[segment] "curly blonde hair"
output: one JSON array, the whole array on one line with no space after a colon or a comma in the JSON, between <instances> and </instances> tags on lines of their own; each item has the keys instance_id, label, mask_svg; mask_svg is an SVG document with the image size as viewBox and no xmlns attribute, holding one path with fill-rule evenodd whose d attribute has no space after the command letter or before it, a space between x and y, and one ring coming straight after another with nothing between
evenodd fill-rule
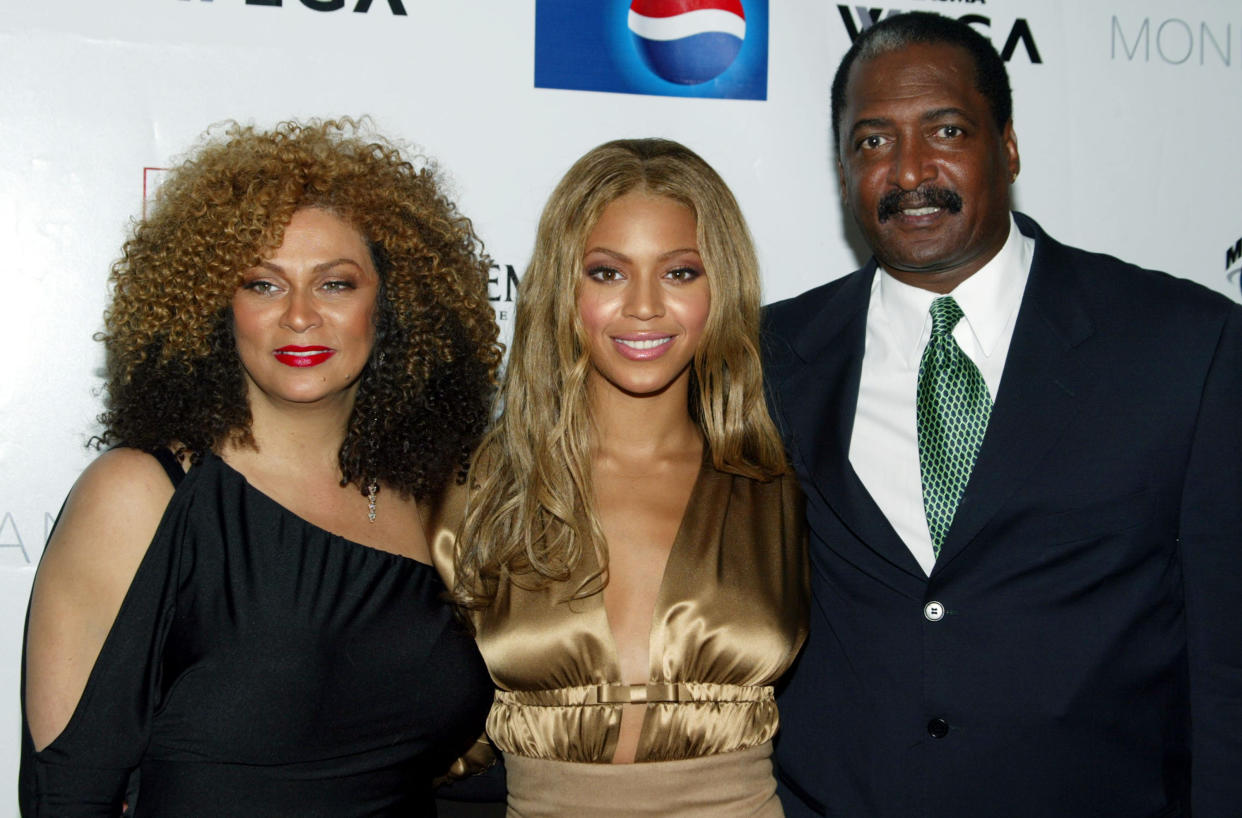
<instances>
[{"instance_id":1,"label":"curly blonde hair","mask_svg":"<svg viewBox=\"0 0 1242 818\"><path fill-rule=\"evenodd\" d=\"M689 207L696 217L697 241L711 291L711 310L692 363L689 410L703 432L715 468L765 481L786 471L784 450L765 403L758 345L760 286L757 258L741 211L724 181L701 157L678 143L660 138L611 141L588 152L571 167L549 198L539 224L533 256L520 285L511 352L501 390L503 412L482 443L470 475L471 488L457 561L455 597L463 607L485 607L505 581L566 581L586 548L593 549L604 569L572 593L582 596L599 591L606 582L607 548L595 513L591 477L592 430L587 391L590 358L577 304L587 238L607 205L633 190L670 198Z\"/></svg>"},{"instance_id":2,"label":"curly blonde hair","mask_svg":"<svg viewBox=\"0 0 1242 818\"><path fill-rule=\"evenodd\" d=\"M354 226L367 242L380 278L374 349L363 374L340 454L342 485L383 482L407 496L426 497L463 469L484 428L502 351L486 289L490 263L470 223L442 193L435 164L424 157L406 157L398 146L373 133L367 120L287 121L268 131L234 123L209 130L196 150L167 176L148 215L136 222L110 277L112 297L101 336L107 351L106 409L97 443L149 448L176 443L194 459L228 439L253 446L242 367L234 343L230 303L244 273L278 248L295 210L322 207Z\"/></svg>"}]
</instances>

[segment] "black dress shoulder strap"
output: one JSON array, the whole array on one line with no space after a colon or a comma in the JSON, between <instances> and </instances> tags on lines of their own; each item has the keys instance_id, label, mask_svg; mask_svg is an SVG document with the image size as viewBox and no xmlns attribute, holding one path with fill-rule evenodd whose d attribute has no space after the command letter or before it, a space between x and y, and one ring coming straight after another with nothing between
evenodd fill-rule
<instances>
[{"instance_id":1,"label":"black dress shoulder strap","mask_svg":"<svg viewBox=\"0 0 1242 818\"><path fill-rule=\"evenodd\" d=\"M176 456L167 448L160 446L148 451L150 454L157 459L166 472L174 487L177 487L185 477L185 472Z\"/></svg>"}]
</instances>

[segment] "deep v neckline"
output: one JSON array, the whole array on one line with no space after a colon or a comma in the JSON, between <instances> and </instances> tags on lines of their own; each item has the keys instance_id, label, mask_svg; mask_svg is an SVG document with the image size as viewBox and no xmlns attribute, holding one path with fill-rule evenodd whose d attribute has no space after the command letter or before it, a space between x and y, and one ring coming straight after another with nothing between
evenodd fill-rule
<instances>
[{"instance_id":1,"label":"deep v neckline","mask_svg":"<svg viewBox=\"0 0 1242 818\"><path fill-rule=\"evenodd\" d=\"M657 672L660 665L655 650L657 625L665 619L669 604L670 589L669 584L670 567L676 558L685 551L684 541L687 531L693 530L701 495L704 490L710 465L708 450L705 444L702 458L663 566L647 631L647 682L659 681ZM608 684L627 685L622 676L619 646L605 603L606 588L593 596L595 613L602 619L602 630L606 643L608 666L606 676ZM661 638L659 642L662 652L667 640ZM597 558L593 556L596 571L600 568Z\"/></svg>"}]
</instances>

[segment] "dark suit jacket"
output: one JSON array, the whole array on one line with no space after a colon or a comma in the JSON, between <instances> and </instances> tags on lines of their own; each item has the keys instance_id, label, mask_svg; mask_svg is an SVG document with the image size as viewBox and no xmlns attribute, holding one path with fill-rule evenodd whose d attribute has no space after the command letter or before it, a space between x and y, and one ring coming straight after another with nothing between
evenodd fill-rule
<instances>
[{"instance_id":1,"label":"dark suit jacket","mask_svg":"<svg viewBox=\"0 0 1242 818\"><path fill-rule=\"evenodd\" d=\"M957 514L930 579L924 575L848 464L848 449L858 392L867 308L875 264L764 311L764 343L771 404L807 496L813 600L810 638L781 695L777 761L787 813L865 818L1058 816L1114 818L1189 815L1199 818L1242 817L1242 308L1198 285L1062 245L1021 214L1019 228L1036 239L1034 258L986 437ZM935 600L945 611L936 622L924 609Z\"/></svg>"}]
</instances>

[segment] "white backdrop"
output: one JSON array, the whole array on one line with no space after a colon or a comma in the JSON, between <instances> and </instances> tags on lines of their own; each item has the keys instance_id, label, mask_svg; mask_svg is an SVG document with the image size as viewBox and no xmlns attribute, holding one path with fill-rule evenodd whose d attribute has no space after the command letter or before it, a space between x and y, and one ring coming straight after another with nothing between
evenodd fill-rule
<instances>
[{"instance_id":1,"label":"white backdrop","mask_svg":"<svg viewBox=\"0 0 1242 818\"><path fill-rule=\"evenodd\" d=\"M83 445L95 430L103 351L90 337L100 327L106 276L131 218L141 212L145 167L167 167L212 123L229 118L269 125L286 118L370 114L381 132L417 144L448 170L458 201L502 267L492 294L502 326L511 320L503 264L520 271L528 258L539 208L561 174L584 150L613 137L659 135L681 140L706 157L732 186L749 220L763 263L766 301L782 298L849 271L863 260L840 211L828 137L827 98L832 72L850 41L847 25L896 9L976 16L975 25L999 46L1027 29L1039 59L1020 41L1009 62L1023 170L1016 189L1017 204L1059 239L1185 276L1239 300L1238 255L1226 255L1242 238L1242 166L1236 145L1242 124L1242 6L1232 0L1102 0L905 0L860 6L813 0L769 0L767 100L728 100L551 90L533 87L536 2L532 0L403 0L404 16L385 1L346 0L341 10L325 11L325 0L0 0L0 247L5 268L0 279L0 731L0 815L14 815L19 719L17 699L21 631L30 583L52 518L78 472L93 455ZM584 6L629 0L578 0Z\"/></svg>"}]
</instances>

